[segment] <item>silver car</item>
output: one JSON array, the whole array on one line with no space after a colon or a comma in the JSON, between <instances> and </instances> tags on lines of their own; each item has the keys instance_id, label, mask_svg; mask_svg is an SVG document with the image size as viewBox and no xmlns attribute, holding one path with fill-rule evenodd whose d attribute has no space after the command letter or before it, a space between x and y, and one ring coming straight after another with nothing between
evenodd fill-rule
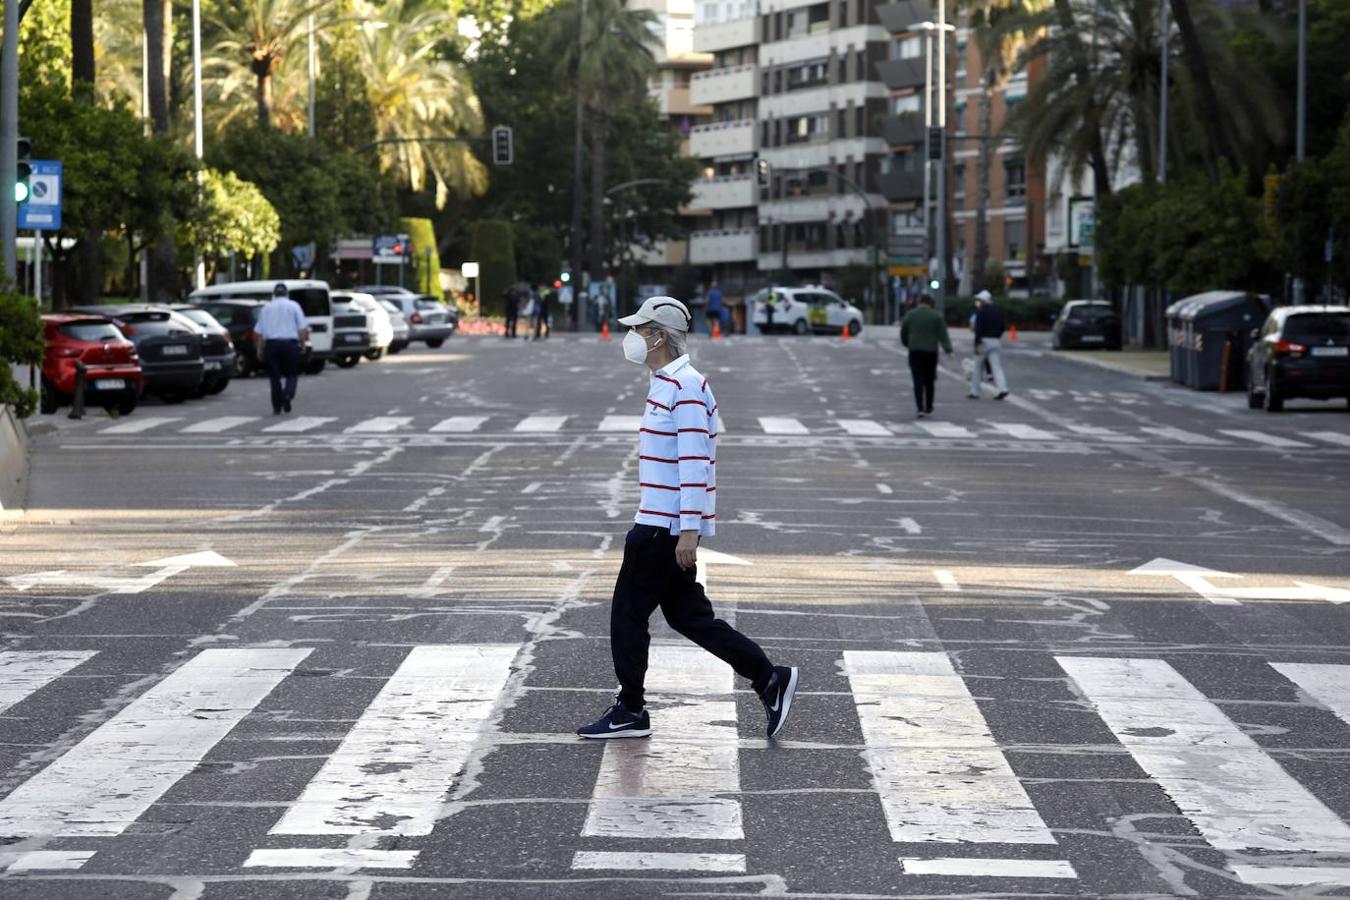
<instances>
[{"instance_id":1,"label":"silver car","mask_svg":"<svg viewBox=\"0 0 1350 900\"><path fill-rule=\"evenodd\" d=\"M387 352L392 355L399 353L408 346L411 340L411 329L405 317L399 304L385 297L376 297L376 300L388 316L393 334Z\"/></svg>"},{"instance_id":2,"label":"silver car","mask_svg":"<svg viewBox=\"0 0 1350 900\"><path fill-rule=\"evenodd\" d=\"M455 327L451 320L449 311L443 304L431 297L424 295L388 294L378 298L396 304L409 324L411 341L422 341L432 348L438 348L453 334Z\"/></svg>"}]
</instances>

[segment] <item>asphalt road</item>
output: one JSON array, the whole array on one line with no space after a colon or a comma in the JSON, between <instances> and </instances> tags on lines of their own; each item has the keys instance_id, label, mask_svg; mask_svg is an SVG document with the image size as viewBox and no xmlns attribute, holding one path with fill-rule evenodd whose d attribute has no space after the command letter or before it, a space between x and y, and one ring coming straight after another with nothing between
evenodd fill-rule
<instances>
[{"instance_id":1,"label":"asphalt road","mask_svg":"<svg viewBox=\"0 0 1350 900\"><path fill-rule=\"evenodd\" d=\"M728 669L654 621L652 739L602 746L572 736L611 702L607 604L637 497L634 432L646 389L645 371L623 360L618 342L565 334L537 344L471 337L303 380L293 415L271 417L263 380L236 382L220 396L178 406L147 404L129 418L38 419L28 517L0 537L0 895L26 898L478 898L686 896L1350 896L1350 414L1343 404L1295 404L1281 416L1247 410L1241 396L1202 395L1055 357L1035 335L1007 351L1012 397L965 400L960 355L943 360L936 417L915 421L905 360L891 333L873 328L861 338L696 338L693 349L722 406L717 537L705 546L703 578L720 611L803 678L791 721L778 741L765 741L759 700Z\"/></svg>"}]
</instances>

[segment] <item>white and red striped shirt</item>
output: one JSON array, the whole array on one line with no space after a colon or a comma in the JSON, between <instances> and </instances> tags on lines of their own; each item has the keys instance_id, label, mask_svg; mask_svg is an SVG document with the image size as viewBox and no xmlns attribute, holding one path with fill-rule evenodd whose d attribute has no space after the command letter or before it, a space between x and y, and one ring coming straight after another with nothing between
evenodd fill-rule
<instances>
[{"instance_id":1,"label":"white and red striped shirt","mask_svg":"<svg viewBox=\"0 0 1350 900\"><path fill-rule=\"evenodd\" d=\"M716 440L720 422L717 405L706 379L690 363L686 354L652 374L640 431L639 452L639 475L641 498L635 523L667 527L673 533L697 530L702 537L715 534Z\"/></svg>"}]
</instances>

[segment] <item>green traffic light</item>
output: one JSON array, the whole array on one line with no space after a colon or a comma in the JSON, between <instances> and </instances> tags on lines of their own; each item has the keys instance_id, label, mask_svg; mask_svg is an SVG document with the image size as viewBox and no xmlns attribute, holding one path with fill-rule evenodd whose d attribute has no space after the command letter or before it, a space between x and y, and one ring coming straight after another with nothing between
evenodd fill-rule
<instances>
[{"instance_id":1,"label":"green traffic light","mask_svg":"<svg viewBox=\"0 0 1350 900\"><path fill-rule=\"evenodd\" d=\"M562 282L566 283L570 281L570 273L566 272L562 272L560 277Z\"/></svg>"},{"instance_id":2,"label":"green traffic light","mask_svg":"<svg viewBox=\"0 0 1350 900\"><path fill-rule=\"evenodd\" d=\"M16 203L23 203L28 200L30 192L29 186L27 182L20 181L15 183L14 190L15 199Z\"/></svg>"},{"instance_id":3,"label":"green traffic light","mask_svg":"<svg viewBox=\"0 0 1350 900\"><path fill-rule=\"evenodd\" d=\"M941 287L940 279L934 278L930 279L929 286L931 290L937 290Z\"/></svg>"}]
</instances>

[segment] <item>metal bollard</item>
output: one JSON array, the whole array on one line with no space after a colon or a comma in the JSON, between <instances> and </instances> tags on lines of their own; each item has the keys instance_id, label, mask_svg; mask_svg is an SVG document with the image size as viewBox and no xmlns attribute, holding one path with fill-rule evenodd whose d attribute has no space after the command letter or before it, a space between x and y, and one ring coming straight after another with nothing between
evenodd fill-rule
<instances>
[{"instance_id":1,"label":"metal bollard","mask_svg":"<svg viewBox=\"0 0 1350 900\"><path fill-rule=\"evenodd\" d=\"M70 419L80 419L84 416L85 402L86 368L82 362L76 362L76 382L71 411L68 415Z\"/></svg>"}]
</instances>

